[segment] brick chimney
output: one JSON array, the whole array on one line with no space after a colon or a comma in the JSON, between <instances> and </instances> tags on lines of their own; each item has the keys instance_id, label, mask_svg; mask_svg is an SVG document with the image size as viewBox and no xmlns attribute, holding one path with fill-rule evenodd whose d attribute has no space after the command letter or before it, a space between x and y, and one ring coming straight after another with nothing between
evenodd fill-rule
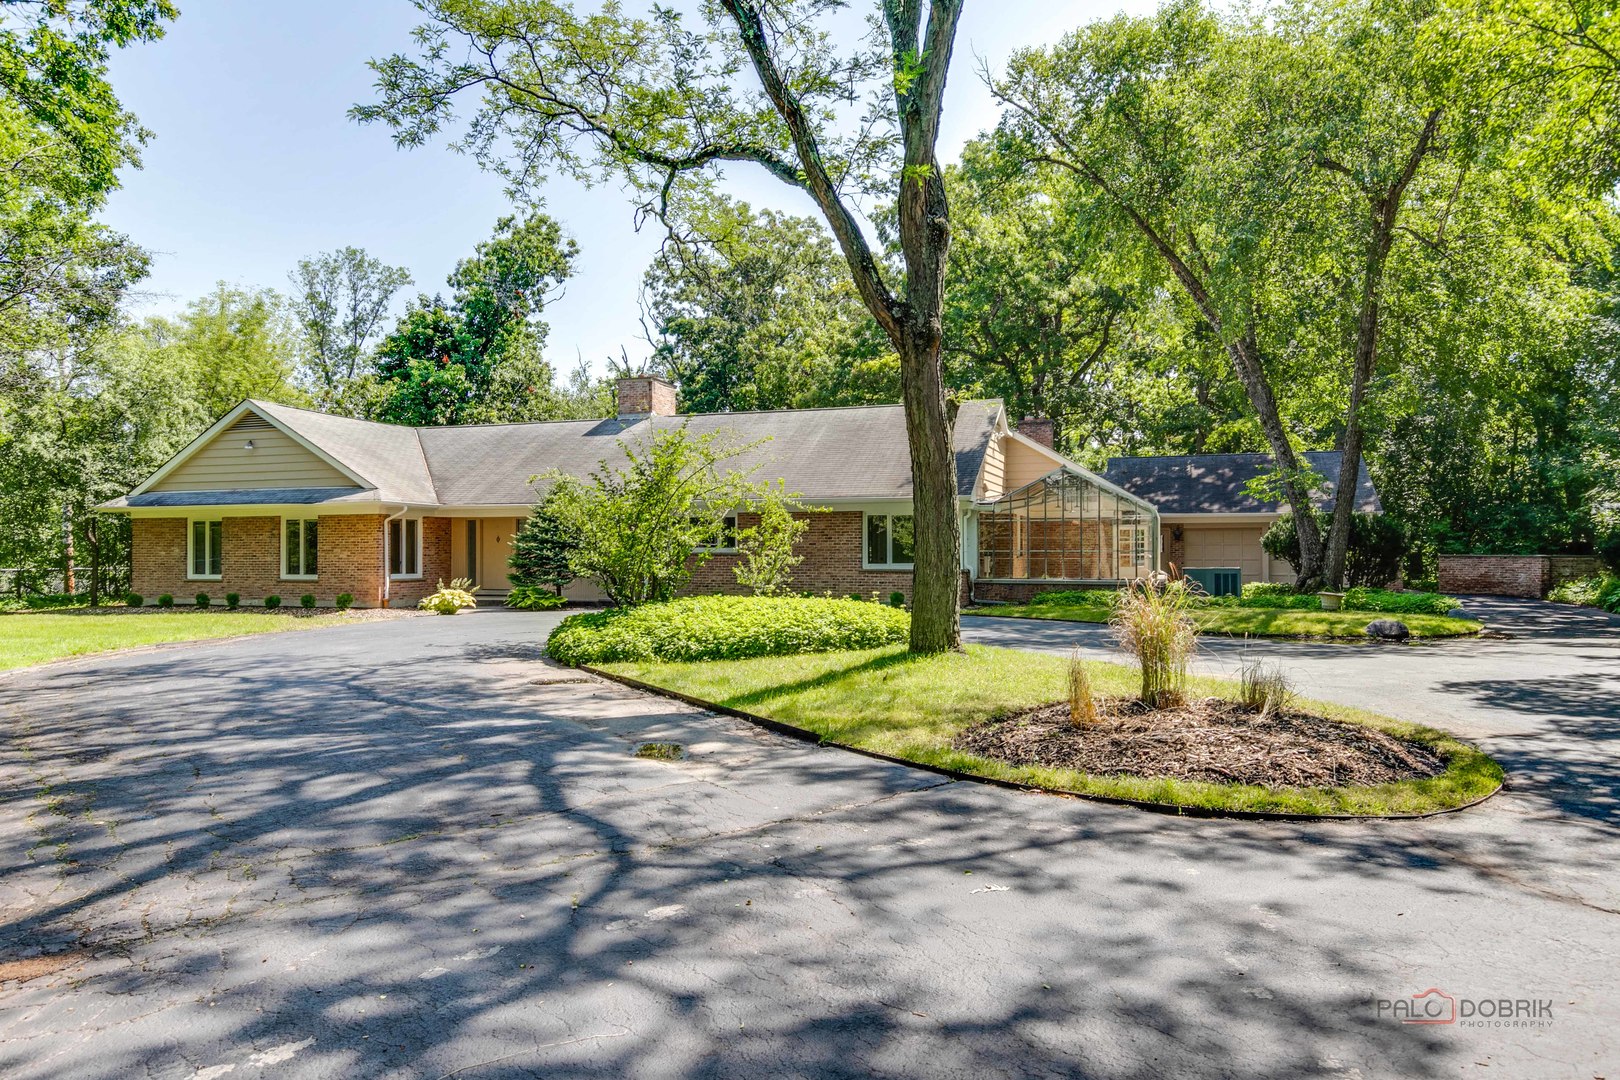
<instances>
[{"instance_id":1,"label":"brick chimney","mask_svg":"<svg viewBox=\"0 0 1620 1080\"><path fill-rule=\"evenodd\" d=\"M620 417L653 415L662 416L672 416L677 414L677 395L673 384L659 376L644 373L619 379L617 383L617 412Z\"/></svg>"},{"instance_id":2,"label":"brick chimney","mask_svg":"<svg viewBox=\"0 0 1620 1080\"><path fill-rule=\"evenodd\" d=\"M1019 434L1050 449L1054 447L1054 440L1055 432L1054 423L1050 418L1026 417L1016 423L1016 429Z\"/></svg>"}]
</instances>

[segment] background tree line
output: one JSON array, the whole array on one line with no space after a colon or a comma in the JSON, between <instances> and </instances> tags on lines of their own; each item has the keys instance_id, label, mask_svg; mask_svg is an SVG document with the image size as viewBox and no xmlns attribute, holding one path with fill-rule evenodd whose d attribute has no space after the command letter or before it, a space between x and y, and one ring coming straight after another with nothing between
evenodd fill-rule
<instances>
[{"instance_id":1,"label":"background tree line","mask_svg":"<svg viewBox=\"0 0 1620 1080\"><path fill-rule=\"evenodd\" d=\"M937 171L951 231L939 313L943 375L954 397L1002 396L1012 413L1051 416L1063 450L1094 467L1116 454L1272 452L1277 493L1300 504L1321 480L1294 464L1298 451L1341 448L1363 455L1408 544L1408 573L1419 577L1438 551L1581 551L1612 530L1620 494L1620 311L1613 187L1620 170L1616 17L1598 4L1512 0L1286 2L1256 13L1175 0L1153 15L1098 21L979 77L1004 105L1003 120ZM435 291L404 300L411 275L353 247L302 260L283 291L223 284L173 316L137 318L129 313L148 258L136 243L97 224L96 214L147 136L105 81L108 51L158 37L175 11L164 2L88 1L10 8L0 23L0 154L0 514L0 566L25 568L42 583L85 572L109 588L127 571L126 525L89 509L131 488L213 418L247 395L398 423L433 424L596 416L612 411L611 387L582 365L561 379L545 355L545 308L569 278L579 251L558 222L533 210L501 220ZM902 396L901 358L826 221L738 203L705 184L655 171L647 206L680 195L667 242L643 278L644 337L691 412L893 402ZM903 287L912 271L902 239L903 200L874 203L875 273ZM1323 573L1337 557L1332 521L1312 541ZM853 141L840 169L876 168Z\"/></svg>"}]
</instances>

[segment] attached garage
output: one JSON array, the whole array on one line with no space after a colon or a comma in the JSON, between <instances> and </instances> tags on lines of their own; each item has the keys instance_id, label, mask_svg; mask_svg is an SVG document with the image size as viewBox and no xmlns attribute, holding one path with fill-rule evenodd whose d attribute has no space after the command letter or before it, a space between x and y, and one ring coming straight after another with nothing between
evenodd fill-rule
<instances>
[{"instance_id":1,"label":"attached garage","mask_svg":"<svg viewBox=\"0 0 1620 1080\"><path fill-rule=\"evenodd\" d=\"M1292 581L1294 576L1288 564L1271 560L1261 547L1261 540L1270 522L1262 525L1241 524L1221 525L1185 523L1166 527L1165 550L1180 546L1183 567L1235 567L1240 569L1243 582L1272 581ZM1174 545L1173 532L1179 527L1182 534L1181 545Z\"/></svg>"},{"instance_id":2,"label":"attached garage","mask_svg":"<svg viewBox=\"0 0 1620 1080\"><path fill-rule=\"evenodd\" d=\"M1286 562L1270 559L1261 546L1261 537L1286 508L1279 503L1255 497L1255 481L1273 472L1270 454L1237 454L1111 458L1104 478L1152 504L1160 512L1164 561L1182 568L1239 568L1243 582L1292 582L1296 577ZM1334 482L1340 473L1341 455L1335 451L1301 453L1302 464L1328 480L1317 501L1318 509L1329 510L1334 502ZM1382 509L1365 464L1361 464L1354 498L1356 511L1378 513Z\"/></svg>"}]
</instances>

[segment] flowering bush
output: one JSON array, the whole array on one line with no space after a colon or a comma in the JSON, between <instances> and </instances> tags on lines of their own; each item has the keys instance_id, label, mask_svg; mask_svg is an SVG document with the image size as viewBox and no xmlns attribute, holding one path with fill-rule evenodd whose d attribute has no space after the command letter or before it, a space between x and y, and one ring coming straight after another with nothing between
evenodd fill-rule
<instances>
[{"instance_id":1,"label":"flowering bush","mask_svg":"<svg viewBox=\"0 0 1620 1080\"><path fill-rule=\"evenodd\" d=\"M444 615L455 615L462 609L476 607L476 600L470 591L472 583L469 579L459 578L453 580L447 587L441 578L437 584L437 590L419 602L418 608Z\"/></svg>"}]
</instances>

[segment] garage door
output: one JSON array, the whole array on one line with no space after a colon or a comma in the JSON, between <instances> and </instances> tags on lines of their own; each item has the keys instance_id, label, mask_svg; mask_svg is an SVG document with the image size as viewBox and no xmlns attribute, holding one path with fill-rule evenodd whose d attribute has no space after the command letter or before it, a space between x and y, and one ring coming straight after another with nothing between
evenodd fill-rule
<instances>
[{"instance_id":1,"label":"garage door","mask_svg":"<svg viewBox=\"0 0 1620 1080\"><path fill-rule=\"evenodd\" d=\"M1228 527L1185 525L1184 530L1185 563L1189 567L1239 567L1242 572L1242 580L1246 583L1264 580L1265 560L1260 540L1265 528L1250 526ZM1285 563L1273 566L1272 580L1292 580Z\"/></svg>"}]
</instances>

